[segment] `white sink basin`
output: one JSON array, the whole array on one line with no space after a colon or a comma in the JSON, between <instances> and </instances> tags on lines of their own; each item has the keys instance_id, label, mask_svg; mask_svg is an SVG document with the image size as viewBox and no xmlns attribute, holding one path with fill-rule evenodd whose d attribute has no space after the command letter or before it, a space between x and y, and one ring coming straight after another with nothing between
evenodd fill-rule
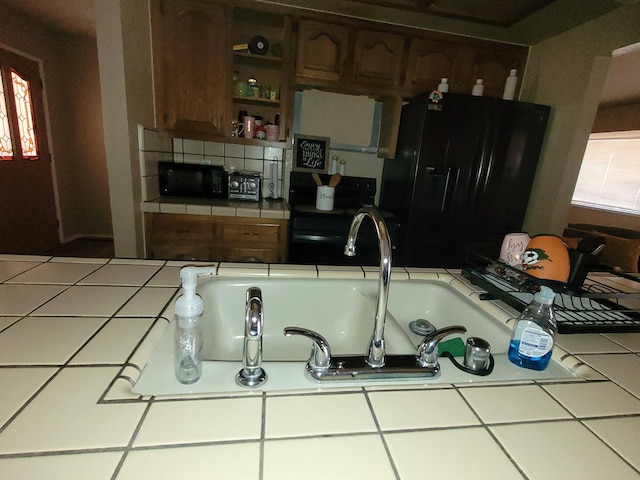
<instances>
[{"instance_id":1,"label":"white sink basin","mask_svg":"<svg viewBox=\"0 0 640 480\"><path fill-rule=\"evenodd\" d=\"M302 375L311 349L311 341L300 336L285 337L282 330L288 326L303 327L317 332L328 340L334 355L365 355L373 330L377 292L377 280L264 278L236 279L213 277L199 280L198 291L204 302L203 326L204 334L203 356L205 360L202 377L195 385L183 385L175 380L173 372L173 325L165 332L134 388L134 392L142 394L164 394L239 391L247 389L235 385L234 376L242 367L243 340L246 290L257 286L262 292L264 322L263 337L263 367L270 378L255 391L319 388L330 388L326 383L316 383ZM441 359L441 374L433 379L403 380L389 380L393 383L441 383L560 378L572 378L573 374L554 360L544 372L538 372L514 367L506 357L510 334L509 328L448 283L435 281L391 281L385 328L386 354L414 354L422 337L409 331L409 323L420 318L427 319L437 328L460 324L467 328L467 335L458 335L464 340L469 337L481 337L489 342L495 358L495 371L487 377L474 376L456 369L448 359ZM364 381L332 382L331 387L362 385ZM365 384L383 384L388 382L376 380Z\"/></svg>"},{"instance_id":2,"label":"white sink basin","mask_svg":"<svg viewBox=\"0 0 640 480\"><path fill-rule=\"evenodd\" d=\"M305 279L286 279L270 278L262 280L227 281L218 279L200 281L198 290L204 301L203 325L205 342L203 346L203 358L210 360L237 361L242 358L244 335L245 295L248 288L257 286L262 292L264 326L263 333L263 360L268 361L308 360L311 344L309 340L298 337L284 337L283 328L290 326L302 327L318 332L328 340L334 354L365 354L373 331L377 290L377 282L365 281ZM385 332L388 353L408 353L414 350L414 345L393 317L388 316Z\"/></svg>"}]
</instances>

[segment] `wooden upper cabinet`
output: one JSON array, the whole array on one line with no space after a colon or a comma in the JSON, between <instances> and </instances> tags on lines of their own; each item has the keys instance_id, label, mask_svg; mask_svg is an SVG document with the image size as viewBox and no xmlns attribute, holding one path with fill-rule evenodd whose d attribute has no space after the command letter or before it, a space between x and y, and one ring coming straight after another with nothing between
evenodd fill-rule
<instances>
[{"instance_id":1,"label":"wooden upper cabinet","mask_svg":"<svg viewBox=\"0 0 640 480\"><path fill-rule=\"evenodd\" d=\"M299 78L320 80L326 82L341 83L340 88L348 90L353 89L352 84L390 89L400 86L403 72L404 48L405 39L403 35L305 19L300 19L298 30L296 73Z\"/></svg>"},{"instance_id":2,"label":"wooden upper cabinet","mask_svg":"<svg viewBox=\"0 0 640 480\"><path fill-rule=\"evenodd\" d=\"M410 43L407 64L407 69L404 87L404 95L409 98L437 88L443 76L448 78L450 92L463 93L455 77L456 64L460 47L457 43L441 41L418 37L412 37Z\"/></svg>"},{"instance_id":3,"label":"wooden upper cabinet","mask_svg":"<svg viewBox=\"0 0 640 480\"><path fill-rule=\"evenodd\" d=\"M296 70L297 75L309 78L332 81L340 81L344 79L349 45L349 27L342 25L319 22L311 20L301 19L299 23Z\"/></svg>"},{"instance_id":4,"label":"wooden upper cabinet","mask_svg":"<svg viewBox=\"0 0 640 480\"><path fill-rule=\"evenodd\" d=\"M193 132L205 134L224 135L226 131L231 109L229 95L231 78L230 69L230 57L231 47L229 33L230 17L226 6L195 0L167 1L155 0L154 5L153 30L154 40L154 61L156 69L156 93L158 125L161 130L179 132Z\"/></svg>"},{"instance_id":5,"label":"wooden upper cabinet","mask_svg":"<svg viewBox=\"0 0 640 480\"><path fill-rule=\"evenodd\" d=\"M506 79L509 75L511 69L517 69L519 80L516 90L516 99L520 88L520 82L526 61L528 51L527 47L523 47L512 45L501 45L497 46L466 46L461 49L458 72L460 79L465 82L461 93L470 93L476 79L482 79L484 87L483 97L502 98Z\"/></svg>"},{"instance_id":6,"label":"wooden upper cabinet","mask_svg":"<svg viewBox=\"0 0 640 480\"><path fill-rule=\"evenodd\" d=\"M357 29L355 39L353 80L360 84L372 84L379 87L394 88L400 85L403 71L404 49L405 40L404 36L395 34L363 29Z\"/></svg>"}]
</instances>

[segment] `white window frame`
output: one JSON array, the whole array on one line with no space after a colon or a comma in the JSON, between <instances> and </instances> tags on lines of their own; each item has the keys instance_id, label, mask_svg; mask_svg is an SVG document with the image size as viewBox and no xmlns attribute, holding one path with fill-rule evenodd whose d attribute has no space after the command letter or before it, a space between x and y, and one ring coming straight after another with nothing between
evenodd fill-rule
<instances>
[{"instance_id":1,"label":"white window frame","mask_svg":"<svg viewBox=\"0 0 640 480\"><path fill-rule=\"evenodd\" d=\"M639 145L637 163L633 167L633 172L629 177L640 175L640 129L631 131L609 132L591 133L581 169L576 183L571 204L577 206L606 211L640 216L640 177L637 185L633 185L636 191L634 200L631 209L627 206L613 203L602 198L602 192L614 185L608 174L613 166L616 145L613 145L608 165L604 172L600 171L597 178L586 176L585 162L588 155L589 146L597 142L620 142L637 141ZM586 192L592 197L597 197L596 201L588 201L583 199Z\"/></svg>"}]
</instances>

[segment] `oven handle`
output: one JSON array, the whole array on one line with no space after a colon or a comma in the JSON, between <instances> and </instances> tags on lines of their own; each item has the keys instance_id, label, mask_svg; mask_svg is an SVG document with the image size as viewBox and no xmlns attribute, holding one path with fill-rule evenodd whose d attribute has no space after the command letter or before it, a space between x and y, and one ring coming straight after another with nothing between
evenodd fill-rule
<instances>
[{"instance_id":1,"label":"oven handle","mask_svg":"<svg viewBox=\"0 0 640 480\"><path fill-rule=\"evenodd\" d=\"M293 240L319 241L345 241L345 237L340 235L333 235L329 236L325 235L300 234L299 234L293 234Z\"/></svg>"}]
</instances>

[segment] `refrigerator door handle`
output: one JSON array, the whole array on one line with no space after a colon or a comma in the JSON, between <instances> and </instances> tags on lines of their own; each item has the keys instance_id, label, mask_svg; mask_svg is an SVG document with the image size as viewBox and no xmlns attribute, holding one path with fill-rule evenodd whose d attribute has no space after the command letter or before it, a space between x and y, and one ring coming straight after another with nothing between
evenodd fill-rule
<instances>
[{"instance_id":1,"label":"refrigerator door handle","mask_svg":"<svg viewBox=\"0 0 640 480\"><path fill-rule=\"evenodd\" d=\"M473 177L471 180L469 190L467 197L467 210L473 209L484 192L488 183L492 164L492 153L491 149L492 137L492 122L487 121L482 130L472 165L472 173Z\"/></svg>"},{"instance_id":2,"label":"refrigerator door handle","mask_svg":"<svg viewBox=\"0 0 640 480\"><path fill-rule=\"evenodd\" d=\"M437 180L433 182L434 192L439 194L439 202L438 209L440 213L445 213L451 210L453 197L454 197L459 175L459 168L451 167L426 166L425 171L426 175ZM439 184L442 188L438 187Z\"/></svg>"}]
</instances>

